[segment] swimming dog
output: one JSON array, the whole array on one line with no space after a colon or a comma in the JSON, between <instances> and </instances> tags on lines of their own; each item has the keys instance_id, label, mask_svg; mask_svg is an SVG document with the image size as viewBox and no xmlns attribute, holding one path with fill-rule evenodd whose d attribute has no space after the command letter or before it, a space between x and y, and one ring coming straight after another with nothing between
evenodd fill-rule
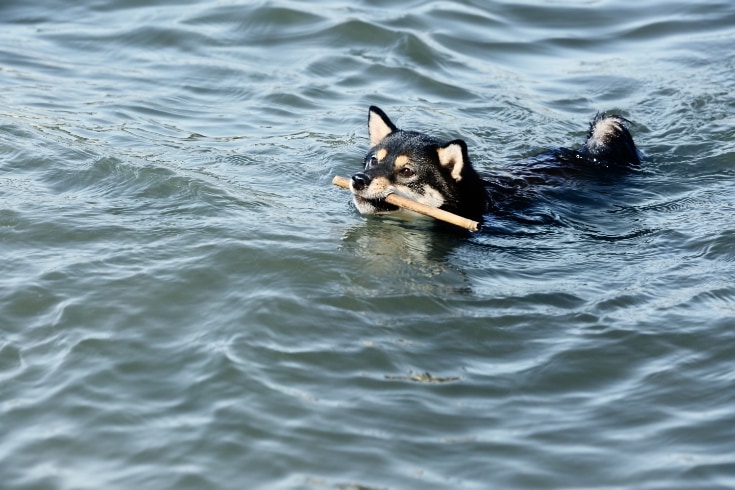
<instances>
[{"instance_id":1,"label":"swimming dog","mask_svg":"<svg viewBox=\"0 0 735 490\"><path fill-rule=\"evenodd\" d=\"M470 162L467 145L461 138L446 142L419 132L399 129L379 107L371 106L368 113L368 129L370 148L364 160L364 169L351 176L350 187L357 210L363 214L382 214L397 211L397 207L385 202L383 198L392 193L404 196L429 206L440 208L470 219L479 220L492 208L492 201L487 189L489 182L481 178ZM578 150L563 149L564 158L577 164L605 167L622 167L640 164L639 153L626 126L627 120L621 116L599 113L590 124L589 131L584 145Z\"/></svg>"}]
</instances>

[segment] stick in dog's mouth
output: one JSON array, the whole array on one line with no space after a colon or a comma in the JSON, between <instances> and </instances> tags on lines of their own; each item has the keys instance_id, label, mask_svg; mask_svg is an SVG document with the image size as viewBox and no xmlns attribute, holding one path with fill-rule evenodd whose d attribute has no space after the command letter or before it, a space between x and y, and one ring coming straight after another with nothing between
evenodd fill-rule
<instances>
[{"instance_id":1,"label":"stick in dog's mouth","mask_svg":"<svg viewBox=\"0 0 735 490\"><path fill-rule=\"evenodd\" d=\"M441 209L428 206L407 198L394 194L390 194L382 200L389 204L397 207L415 212L461 227L470 231L477 232L480 228L480 223L457 215ZM334 176L332 183L345 189L350 189L349 179L339 176Z\"/></svg>"},{"instance_id":2,"label":"stick in dog's mouth","mask_svg":"<svg viewBox=\"0 0 735 490\"><path fill-rule=\"evenodd\" d=\"M373 209L375 214L388 213L398 211L400 207L389 203L383 198L378 198L372 199L363 197L353 194L353 198L356 204L359 203L365 206L365 205Z\"/></svg>"}]
</instances>

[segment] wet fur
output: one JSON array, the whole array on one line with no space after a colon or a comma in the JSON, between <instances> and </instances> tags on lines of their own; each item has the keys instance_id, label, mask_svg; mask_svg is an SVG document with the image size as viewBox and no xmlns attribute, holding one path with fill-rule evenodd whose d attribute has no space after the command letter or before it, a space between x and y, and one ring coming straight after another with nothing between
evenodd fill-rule
<instances>
[{"instance_id":1,"label":"wet fur","mask_svg":"<svg viewBox=\"0 0 735 490\"><path fill-rule=\"evenodd\" d=\"M395 193L433 207L439 208L479 221L482 216L495 206L488 192L493 186L479 176L470 162L467 145L463 140L457 139L446 142L416 131L405 131L398 128L380 108L371 106L368 113L368 129L371 147L365 157L363 170L353 175L350 184L355 206L363 214L378 214L394 212L399 209L383 201L388 194ZM579 150L559 149L561 157L576 164L617 168L640 164L639 153L625 124L627 120L619 116L600 113L591 122L586 141Z\"/></svg>"}]
</instances>

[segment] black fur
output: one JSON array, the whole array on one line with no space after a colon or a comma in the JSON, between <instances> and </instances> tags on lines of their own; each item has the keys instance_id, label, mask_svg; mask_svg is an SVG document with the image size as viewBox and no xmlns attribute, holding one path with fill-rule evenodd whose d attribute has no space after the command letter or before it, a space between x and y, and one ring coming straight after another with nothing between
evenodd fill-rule
<instances>
[{"instance_id":1,"label":"black fur","mask_svg":"<svg viewBox=\"0 0 735 490\"><path fill-rule=\"evenodd\" d=\"M608 115L604 113L598 113L590 124L590 126L585 143L579 152L583 159L589 162L609 166L636 165L640 164L640 158L639 153L625 123L631 123L626 119L617 115ZM609 126L609 131L601 131L599 126ZM605 133L598 136L598 132Z\"/></svg>"},{"instance_id":2,"label":"black fur","mask_svg":"<svg viewBox=\"0 0 735 490\"><path fill-rule=\"evenodd\" d=\"M398 209L382 200L390 193L402 194L418 201L471 219L480 220L489 209L497 210L487 191L493 194L501 189L492 183L495 179L482 180L471 164L466 143L459 139L446 142L419 132L400 130L380 108L373 106L369 108L368 127L372 146L364 159L364 169L351 177L351 188L355 204L359 211L365 214L375 214L392 212ZM640 157L630 134L624 124L628 121L620 116L600 113L592 120L585 144L578 150L560 149L554 152L558 159L583 166L620 168L640 164Z\"/></svg>"}]
</instances>

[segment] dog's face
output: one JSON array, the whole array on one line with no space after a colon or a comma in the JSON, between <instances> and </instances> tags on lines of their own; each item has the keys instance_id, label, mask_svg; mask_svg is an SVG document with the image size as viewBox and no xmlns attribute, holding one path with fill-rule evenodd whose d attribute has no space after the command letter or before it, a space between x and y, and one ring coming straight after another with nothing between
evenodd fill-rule
<instances>
[{"instance_id":1,"label":"dog's face","mask_svg":"<svg viewBox=\"0 0 735 490\"><path fill-rule=\"evenodd\" d=\"M371 147L364 160L364 170L351 176L350 188L353 194L353 200L359 212L366 214L377 214L397 211L398 208L383 201L387 195L394 193L433 207L449 209L453 209L459 200L459 185L465 174L465 167L469 167L466 144L460 140L455 140L445 144L432 137L416 132L399 130L379 108L371 107L369 111L368 126Z\"/></svg>"}]
</instances>

